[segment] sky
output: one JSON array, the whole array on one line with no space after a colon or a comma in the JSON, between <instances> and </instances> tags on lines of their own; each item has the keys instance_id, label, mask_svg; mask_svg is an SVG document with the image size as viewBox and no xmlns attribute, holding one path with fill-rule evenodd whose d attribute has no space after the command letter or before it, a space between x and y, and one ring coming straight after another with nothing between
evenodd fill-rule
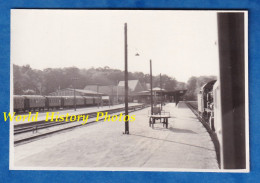
<instances>
[{"instance_id":1,"label":"sky","mask_svg":"<svg viewBox=\"0 0 260 183\"><path fill-rule=\"evenodd\" d=\"M186 82L192 76L213 75L217 76L219 67L218 58L217 17L215 11L181 11L159 10L11 10L11 63L19 65L24 65L29 64L33 69L59 68L75 66L79 68L103 67L106 66L117 69L124 70L124 24L127 23L128 55L128 71L149 73L149 60L152 60L153 75L166 74L177 79L179 81ZM137 52L140 56L135 56Z\"/></svg>"}]
</instances>

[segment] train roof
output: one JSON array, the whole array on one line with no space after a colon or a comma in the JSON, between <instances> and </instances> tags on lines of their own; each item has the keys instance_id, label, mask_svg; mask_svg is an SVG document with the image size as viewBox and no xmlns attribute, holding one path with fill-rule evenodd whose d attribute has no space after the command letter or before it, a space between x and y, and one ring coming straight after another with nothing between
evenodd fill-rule
<instances>
[{"instance_id":1,"label":"train roof","mask_svg":"<svg viewBox=\"0 0 260 183\"><path fill-rule=\"evenodd\" d=\"M20 95L26 98L46 98L44 96L40 95Z\"/></svg>"},{"instance_id":2,"label":"train roof","mask_svg":"<svg viewBox=\"0 0 260 183\"><path fill-rule=\"evenodd\" d=\"M82 96L85 98L89 98L93 99L95 97L91 96Z\"/></svg>"},{"instance_id":3,"label":"train roof","mask_svg":"<svg viewBox=\"0 0 260 183\"><path fill-rule=\"evenodd\" d=\"M44 97L51 98L61 98L61 96L46 96Z\"/></svg>"},{"instance_id":4,"label":"train roof","mask_svg":"<svg viewBox=\"0 0 260 183\"><path fill-rule=\"evenodd\" d=\"M24 98L24 96L18 95L13 95L14 98Z\"/></svg>"},{"instance_id":5,"label":"train roof","mask_svg":"<svg viewBox=\"0 0 260 183\"><path fill-rule=\"evenodd\" d=\"M219 80L217 80L213 87L213 90L217 88L219 85Z\"/></svg>"},{"instance_id":6,"label":"train roof","mask_svg":"<svg viewBox=\"0 0 260 183\"><path fill-rule=\"evenodd\" d=\"M59 97L66 98L74 98L74 96L61 96ZM75 96L75 98L85 98L82 96Z\"/></svg>"},{"instance_id":7,"label":"train roof","mask_svg":"<svg viewBox=\"0 0 260 183\"><path fill-rule=\"evenodd\" d=\"M213 86L217 80L213 80L205 84L200 88L203 90L208 89L212 89L213 87Z\"/></svg>"}]
</instances>

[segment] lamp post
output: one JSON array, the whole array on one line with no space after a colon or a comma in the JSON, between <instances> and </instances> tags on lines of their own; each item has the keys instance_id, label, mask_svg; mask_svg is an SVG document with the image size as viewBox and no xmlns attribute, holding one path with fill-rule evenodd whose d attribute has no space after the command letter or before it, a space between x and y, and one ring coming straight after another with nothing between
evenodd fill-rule
<instances>
[{"instance_id":1,"label":"lamp post","mask_svg":"<svg viewBox=\"0 0 260 183\"><path fill-rule=\"evenodd\" d=\"M161 72L160 75L160 92L161 96L160 94L161 106L161 112L162 110L162 85Z\"/></svg>"},{"instance_id":2,"label":"lamp post","mask_svg":"<svg viewBox=\"0 0 260 183\"><path fill-rule=\"evenodd\" d=\"M164 82L162 85L163 90L164 89L163 102L164 104L165 100L167 103L167 96L165 88L166 84Z\"/></svg>"},{"instance_id":3,"label":"lamp post","mask_svg":"<svg viewBox=\"0 0 260 183\"><path fill-rule=\"evenodd\" d=\"M125 116L128 116L128 65L127 54L128 56L127 48L128 44L127 46L127 23L125 23L124 25L124 29L125 45L125 51L124 49L125 53ZM124 134L129 134L129 120L130 119L126 118L125 125L125 130Z\"/></svg>"},{"instance_id":4,"label":"lamp post","mask_svg":"<svg viewBox=\"0 0 260 183\"><path fill-rule=\"evenodd\" d=\"M119 104L118 95L118 86L119 82L117 80L117 104Z\"/></svg>"},{"instance_id":5,"label":"lamp post","mask_svg":"<svg viewBox=\"0 0 260 183\"><path fill-rule=\"evenodd\" d=\"M100 107L100 103L101 99L99 93L99 83L97 83L97 90L98 102L98 106L97 104L98 108Z\"/></svg>"},{"instance_id":6,"label":"lamp post","mask_svg":"<svg viewBox=\"0 0 260 183\"><path fill-rule=\"evenodd\" d=\"M150 92L151 98L151 116L153 113L153 92L152 79L152 60L150 60L150 86L151 94Z\"/></svg>"},{"instance_id":7,"label":"lamp post","mask_svg":"<svg viewBox=\"0 0 260 183\"><path fill-rule=\"evenodd\" d=\"M150 58L150 91L151 105L151 114L153 114L153 92L152 77L152 61ZM140 54L138 53L136 53L135 56L140 56Z\"/></svg>"},{"instance_id":8,"label":"lamp post","mask_svg":"<svg viewBox=\"0 0 260 183\"><path fill-rule=\"evenodd\" d=\"M75 77L71 79L73 80L73 81L74 95L74 111L76 111L76 97L75 88L75 84L76 80L79 80L77 79L79 78Z\"/></svg>"},{"instance_id":9,"label":"lamp post","mask_svg":"<svg viewBox=\"0 0 260 183\"><path fill-rule=\"evenodd\" d=\"M111 104L113 107L114 98L114 94L113 85L111 86L112 88L112 96L111 94L112 98L111 96L112 101L111 99Z\"/></svg>"}]
</instances>

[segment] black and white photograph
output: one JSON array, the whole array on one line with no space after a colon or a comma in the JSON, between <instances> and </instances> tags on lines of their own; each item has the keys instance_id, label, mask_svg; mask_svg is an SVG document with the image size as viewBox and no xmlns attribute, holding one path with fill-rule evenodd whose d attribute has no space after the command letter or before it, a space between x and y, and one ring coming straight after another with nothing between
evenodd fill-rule
<instances>
[{"instance_id":1,"label":"black and white photograph","mask_svg":"<svg viewBox=\"0 0 260 183\"><path fill-rule=\"evenodd\" d=\"M11 19L10 112L4 113L4 119L10 121L10 170L48 170L143 171L232 172L249 172L249 128L248 105L248 11L179 10L146 10L34 9L11 9Z\"/></svg>"}]
</instances>

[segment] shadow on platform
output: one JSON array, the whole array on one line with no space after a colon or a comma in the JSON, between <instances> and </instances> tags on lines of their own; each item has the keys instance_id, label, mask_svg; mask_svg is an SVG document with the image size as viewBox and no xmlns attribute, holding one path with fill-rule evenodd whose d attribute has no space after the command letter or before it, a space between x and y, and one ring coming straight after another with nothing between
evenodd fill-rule
<instances>
[{"instance_id":1,"label":"shadow on platform","mask_svg":"<svg viewBox=\"0 0 260 183\"><path fill-rule=\"evenodd\" d=\"M191 130L177 128L169 127L168 129L161 127L154 127L154 130L167 131L171 131L175 133L184 133L197 134L197 133Z\"/></svg>"},{"instance_id":2,"label":"shadow on platform","mask_svg":"<svg viewBox=\"0 0 260 183\"><path fill-rule=\"evenodd\" d=\"M169 130L176 133L184 133L197 134L197 133L191 130L177 128L169 127L168 130Z\"/></svg>"},{"instance_id":3,"label":"shadow on platform","mask_svg":"<svg viewBox=\"0 0 260 183\"><path fill-rule=\"evenodd\" d=\"M213 149L211 149L199 146L186 143L174 141L172 140L162 139L151 137L141 135L135 134L129 134L131 135L139 137L147 138L155 140L161 140L159 141L169 142L177 144L185 145L198 148L203 149L210 151L216 151Z\"/></svg>"}]
</instances>

